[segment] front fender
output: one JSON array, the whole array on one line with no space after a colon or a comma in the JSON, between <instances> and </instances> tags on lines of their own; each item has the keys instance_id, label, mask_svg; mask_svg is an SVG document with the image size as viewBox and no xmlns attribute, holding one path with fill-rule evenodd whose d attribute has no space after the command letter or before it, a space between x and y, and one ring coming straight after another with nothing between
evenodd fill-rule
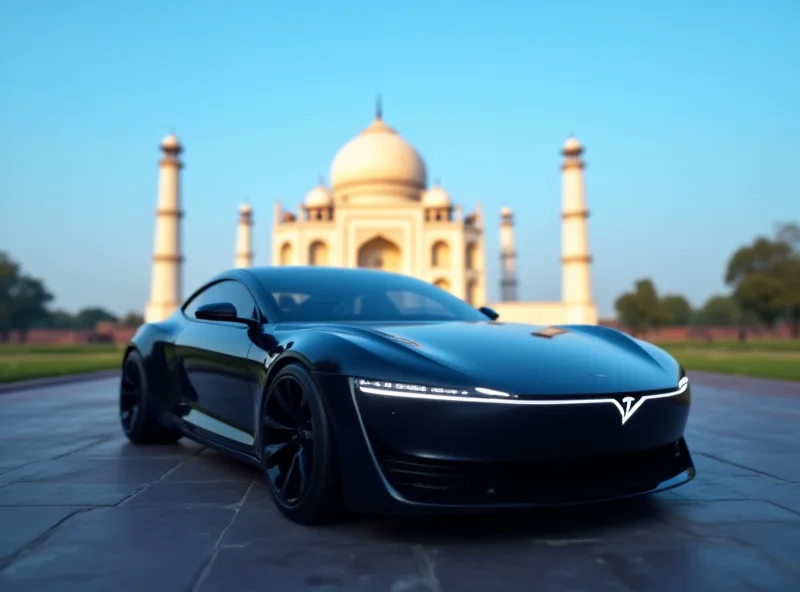
<instances>
[{"instance_id":1,"label":"front fender","mask_svg":"<svg viewBox=\"0 0 800 592\"><path fill-rule=\"evenodd\" d=\"M180 397L181 389L177 382L180 376L175 362L173 346L174 341L180 331L181 326L168 320L161 323L144 324L137 331L127 346L125 356L134 349L142 356L148 389L148 394L151 399L159 408L159 416L167 414L180 403Z\"/></svg>"},{"instance_id":2,"label":"front fender","mask_svg":"<svg viewBox=\"0 0 800 592\"><path fill-rule=\"evenodd\" d=\"M291 339L286 342L282 351L275 361L290 358L302 363L311 371L316 373L370 378L401 382L413 382L432 385L458 387L472 387L469 377L427 354L421 346L355 328L351 330L327 331L310 329L293 332Z\"/></svg>"}]
</instances>

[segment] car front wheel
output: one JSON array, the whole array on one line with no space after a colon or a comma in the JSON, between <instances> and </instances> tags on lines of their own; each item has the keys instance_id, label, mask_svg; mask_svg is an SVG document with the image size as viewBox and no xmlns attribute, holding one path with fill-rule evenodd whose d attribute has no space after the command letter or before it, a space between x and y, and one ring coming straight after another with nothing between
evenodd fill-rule
<instances>
[{"instance_id":1,"label":"car front wheel","mask_svg":"<svg viewBox=\"0 0 800 592\"><path fill-rule=\"evenodd\" d=\"M302 524L315 524L334 518L340 509L340 490L337 457L333 435L324 404L317 388L308 373L300 365L292 364L281 369L269 386L263 402L261 439L263 467L276 505L289 519Z\"/></svg>"}]
</instances>

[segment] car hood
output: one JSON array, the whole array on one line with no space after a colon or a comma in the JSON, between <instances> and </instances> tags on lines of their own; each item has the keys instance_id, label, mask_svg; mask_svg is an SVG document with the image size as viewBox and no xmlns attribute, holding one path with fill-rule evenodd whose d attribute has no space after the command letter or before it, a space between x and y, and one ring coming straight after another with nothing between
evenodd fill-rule
<instances>
[{"instance_id":1,"label":"car hood","mask_svg":"<svg viewBox=\"0 0 800 592\"><path fill-rule=\"evenodd\" d=\"M616 330L598 326L569 326L547 327L495 322L442 322L405 324L391 323L363 326L358 331L368 333L377 338L401 344L418 355L442 365L462 375L475 386L495 389L520 395L562 395L586 393L599 394L666 390L677 386L679 366L666 352L649 344L643 344Z\"/></svg>"}]
</instances>

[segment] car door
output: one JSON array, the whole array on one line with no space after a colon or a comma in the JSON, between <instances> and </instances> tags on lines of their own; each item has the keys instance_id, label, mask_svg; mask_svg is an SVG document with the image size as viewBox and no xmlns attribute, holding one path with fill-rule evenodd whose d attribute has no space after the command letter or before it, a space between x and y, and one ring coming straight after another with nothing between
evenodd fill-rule
<instances>
[{"instance_id":1,"label":"car door","mask_svg":"<svg viewBox=\"0 0 800 592\"><path fill-rule=\"evenodd\" d=\"M236 307L238 317L258 319L259 315L255 301L246 286L234 280L224 280L211 286L193 299L183 311L190 320L175 342L175 352L183 374L181 398L192 408L184 418L190 429L200 429L204 435L236 448L247 448L253 444L252 399L247 357L252 344L247 324L237 322L211 321L194 318L194 314L198 307L206 304L228 302Z\"/></svg>"}]
</instances>

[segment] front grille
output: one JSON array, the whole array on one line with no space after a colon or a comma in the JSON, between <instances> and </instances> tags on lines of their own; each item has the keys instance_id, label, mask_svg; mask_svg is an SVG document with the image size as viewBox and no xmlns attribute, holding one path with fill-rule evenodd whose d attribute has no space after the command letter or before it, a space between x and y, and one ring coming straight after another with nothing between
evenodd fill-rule
<instances>
[{"instance_id":1,"label":"front grille","mask_svg":"<svg viewBox=\"0 0 800 592\"><path fill-rule=\"evenodd\" d=\"M481 463L442 461L380 453L380 461L387 479L395 489L411 501L434 503L478 504L489 503L533 503L546 504L573 503L635 494L653 489L662 482L691 467L691 462L684 441L666 446L624 455L587 457L580 459L555 462L520 463Z\"/></svg>"}]
</instances>

